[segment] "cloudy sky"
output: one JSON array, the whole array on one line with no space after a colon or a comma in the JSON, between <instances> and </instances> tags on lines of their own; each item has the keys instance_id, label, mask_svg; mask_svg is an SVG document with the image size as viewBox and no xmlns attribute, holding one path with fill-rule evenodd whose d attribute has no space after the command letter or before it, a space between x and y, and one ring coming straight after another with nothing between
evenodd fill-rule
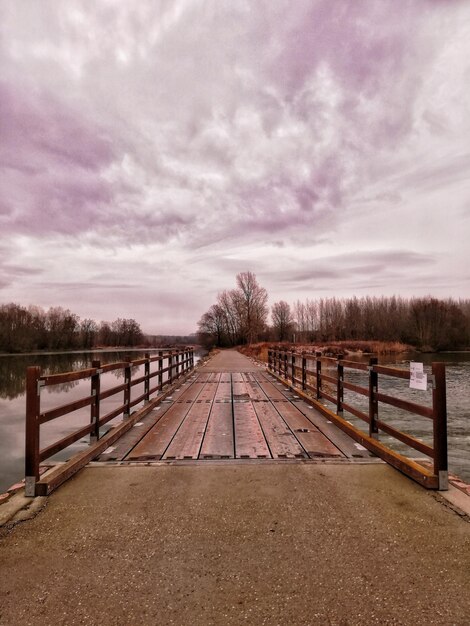
<instances>
[{"instance_id":1,"label":"cloudy sky","mask_svg":"<svg viewBox=\"0 0 470 626\"><path fill-rule=\"evenodd\" d=\"M270 301L357 295L432 295L470 298L470 2L453 0L235 0L101 0L97 4L76 0L0 0L0 303L59 305L96 320L133 317L150 333L188 333L196 330L197 321L222 289L234 287L237 272L252 270L269 293Z\"/></svg>"}]
</instances>

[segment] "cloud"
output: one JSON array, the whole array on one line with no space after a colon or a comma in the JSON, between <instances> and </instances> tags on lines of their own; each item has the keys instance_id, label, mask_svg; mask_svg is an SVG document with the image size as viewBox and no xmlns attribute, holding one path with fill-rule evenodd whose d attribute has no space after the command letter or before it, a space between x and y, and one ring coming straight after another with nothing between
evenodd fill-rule
<instances>
[{"instance_id":1,"label":"cloud","mask_svg":"<svg viewBox=\"0 0 470 626\"><path fill-rule=\"evenodd\" d=\"M23 275L23 285L12 272L2 274L3 292L11 298L37 297L44 303L82 306L88 316L111 317L117 308L139 311L152 326L158 316L168 331L173 321L165 302L180 306L165 286L185 291L188 305L182 318L188 331L217 289L232 285L235 273L248 269L262 276L274 294L286 290L295 297L321 290L420 290L424 279L440 293L457 294L469 285L462 269L468 263L468 246L458 224L470 199L466 183L470 126L468 119L469 11L467 3L428 3L426 12L412 0L336 3L320 0L229 3L212 0L177 0L171 3L140 2L132 7L124 1L100 4L92 13L82 0L55 5L27 0L21 3L4 3L0 33L0 172L0 228L13 244L13 267L41 267L44 275ZM156 309L136 301L134 284L144 291ZM131 305L124 304L127 284Z\"/></svg>"}]
</instances>

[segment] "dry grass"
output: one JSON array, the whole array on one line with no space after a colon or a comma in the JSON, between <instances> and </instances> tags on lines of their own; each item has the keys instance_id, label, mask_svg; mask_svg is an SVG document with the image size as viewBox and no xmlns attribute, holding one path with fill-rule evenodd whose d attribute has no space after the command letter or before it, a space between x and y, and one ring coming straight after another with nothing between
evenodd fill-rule
<instances>
[{"instance_id":1,"label":"dry grass","mask_svg":"<svg viewBox=\"0 0 470 626\"><path fill-rule=\"evenodd\" d=\"M286 342L278 343L272 343L264 342L238 347L239 351L246 355L260 360L266 362L268 361L268 349L275 347L281 347L288 350L296 349L296 351L319 352L326 356L336 356L340 354L346 355L351 354L379 355L398 354L415 350L412 346L398 342L364 341L359 340L355 341L340 341L330 342L323 344L295 344Z\"/></svg>"}]
</instances>

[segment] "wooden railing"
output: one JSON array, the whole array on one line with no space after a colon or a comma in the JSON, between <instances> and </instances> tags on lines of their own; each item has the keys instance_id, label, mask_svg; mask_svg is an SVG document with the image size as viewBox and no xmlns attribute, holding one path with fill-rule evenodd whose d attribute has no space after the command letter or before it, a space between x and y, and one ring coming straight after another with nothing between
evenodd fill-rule
<instances>
[{"instance_id":1,"label":"wooden railing","mask_svg":"<svg viewBox=\"0 0 470 626\"><path fill-rule=\"evenodd\" d=\"M445 364L433 362L431 379L432 391L432 406L425 406L387 394L379 392L379 377L385 376L410 381L410 371L379 365L376 358L370 358L369 364L346 360L341 355L336 358L322 356L319 352L315 354L274 349L268 351L268 368L274 373L314 401L315 406L344 431L361 444L398 469L426 487L443 490L448 489L446 385L445 376ZM432 445L392 426L379 417L379 402L432 420ZM378 440L380 430L431 459L429 464L413 460L391 449ZM368 398L368 411L344 401L345 389ZM368 386L357 385L345 379L346 370L364 371L368 377ZM345 411L368 424L367 433L353 425L342 417ZM335 406L335 412L331 411L317 401L326 400ZM335 369L335 375L327 374L322 365Z\"/></svg>"},{"instance_id":2,"label":"wooden railing","mask_svg":"<svg viewBox=\"0 0 470 626\"><path fill-rule=\"evenodd\" d=\"M40 367L27 367L26 392L26 436L25 459L25 496L36 496L36 486L39 479L40 464L85 436L90 435L91 441L98 441L102 427L113 419L122 415L124 419L130 417L132 408L141 403L149 403L152 396L194 367L194 350L189 348L158 351L156 357L146 353L144 358L128 362L120 362L103 365L97 360L92 362L92 367L82 370L51 375L42 375ZM42 425L86 407L90 407L90 422L68 435L42 449L40 445L40 430ZM90 379L90 393L79 399L41 412L41 390L49 386L66 384L86 379ZM122 373L125 381L101 392L101 375L109 372ZM102 401L122 393L122 404L101 416ZM141 384L144 390L138 397L132 398L132 387ZM144 365L144 374L133 378L132 369ZM152 368L152 364L156 364L156 369Z\"/></svg>"}]
</instances>

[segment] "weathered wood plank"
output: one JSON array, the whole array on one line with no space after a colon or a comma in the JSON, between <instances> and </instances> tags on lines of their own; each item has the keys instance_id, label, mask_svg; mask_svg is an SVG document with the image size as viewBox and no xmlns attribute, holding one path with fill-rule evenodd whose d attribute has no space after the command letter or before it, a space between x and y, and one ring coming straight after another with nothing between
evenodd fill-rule
<instances>
[{"instance_id":1,"label":"weathered wood plank","mask_svg":"<svg viewBox=\"0 0 470 626\"><path fill-rule=\"evenodd\" d=\"M308 456L305 451L272 404L268 402L255 402L253 405L261 425L273 458L304 458Z\"/></svg>"},{"instance_id":2,"label":"weathered wood plank","mask_svg":"<svg viewBox=\"0 0 470 626\"><path fill-rule=\"evenodd\" d=\"M242 375L245 382L247 392L251 400L259 402L263 401L267 402L268 398L256 380L251 373L245 373Z\"/></svg>"},{"instance_id":3,"label":"weathered wood plank","mask_svg":"<svg viewBox=\"0 0 470 626\"><path fill-rule=\"evenodd\" d=\"M260 387L267 396L269 400L280 401L286 401L286 398L282 391L282 386L265 378L261 372L260 374L255 376Z\"/></svg>"},{"instance_id":4,"label":"weathered wood plank","mask_svg":"<svg viewBox=\"0 0 470 626\"><path fill-rule=\"evenodd\" d=\"M294 403L297 408L348 458L368 458L376 456L354 440L336 426L332 422L322 415L314 408L306 402L302 400L297 400Z\"/></svg>"},{"instance_id":5,"label":"weathered wood plank","mask_svg":"<svg viewBox=\"0 0 470 626\"><path fill-rule=\"evenodd\" d=\"M340 450L326 437L290 402L277 403L276 407L280 414L308 454L309 458L322 457L339 457L343 456Z\"/></svg>"},{"instance_id":6,"label":"weathered wood plank","mask_svg":"<svg viewBox=\"0 0 470 626\"><path fill-rule=\"evenodd\" d=\"M177 403L171 406L165 414L136 446L132 450L125 458L127 461L136 460L161 459L167 448L192 405L193 404Z\"/></svg>"},{"instance_id":7,"label":"weathered wood plank","mask_svg":"<svg viewBox=\"0 0 470 626\"><path fill-rule=\"evenodd\" d=\"M272 458L265 438L261 428L255 411L251 402L241 402L233 404L234 418L235 444L235 454L236 458Z\"/></svg>"},{"instance_id":8,"label":"weathered wood plank","mask_svg":"<svg viewBox=\"0 0 470 626\"><path fill-rule=\"evenodd\" d=\"M193 404L182 423L162 457L164 459L197 459L205 431L211 408L211 403L202 402ZM207 385L214 385L214 383L207 383Z\"/></svg>"},{"instance_id":9,"label":"weathered wood plank","mask_svg":"<svg viewBox=\"0 0 470 626\"><path fill-rule=\"evenodd\" d=\"M94 460L101 462L123 460L137 444L165 414L170 408L172 404L162 404L155 408L121 437L113 446L109 446L100 456Z\"/></svg>"},{"instance_id":10,"label":"weathered wood plank","mask_svg":"<svg viewBox=\"0 0 470 626\"><path fill-rule=\"evenodd\" d=\"M233 424L231 403L215 402L212 406L208 422L199 457L200 459L219 458L234 458Z\"/></svg>"}]
</instances>

